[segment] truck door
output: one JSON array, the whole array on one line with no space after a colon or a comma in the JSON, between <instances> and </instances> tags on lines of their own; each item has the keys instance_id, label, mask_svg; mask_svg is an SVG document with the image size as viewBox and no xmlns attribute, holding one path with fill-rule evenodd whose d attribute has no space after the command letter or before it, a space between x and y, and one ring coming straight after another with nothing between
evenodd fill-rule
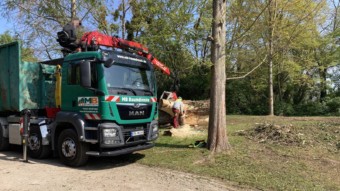
<instances>
[{"instance_id":1,"label":"truck door","mask_svg":"<svg viewBox=\"0 0 340 191\"><path fill-rule=\"evenodd\" d=\"M63 69L63 73L62 96L62 105L61 107L63 111L67 111L82 112L83 106L97 104L98 107L98 96L95 95L94 91L92 91L88 88L81 86L81 73L80 64L84 62L78 61L80 62L71 62L68 64L64 64ZM91 66L91 87L96 89L98 85L96 65L94 62Z\"/></svg>"}]
</instances>

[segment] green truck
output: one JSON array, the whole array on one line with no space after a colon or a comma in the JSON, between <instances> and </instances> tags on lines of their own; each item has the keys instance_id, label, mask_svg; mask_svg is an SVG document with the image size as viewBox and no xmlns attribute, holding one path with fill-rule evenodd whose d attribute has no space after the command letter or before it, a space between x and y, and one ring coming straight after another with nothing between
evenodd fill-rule
<instances>
[{"instance_id":1,"label":"green truck","mask_svg":"<svg viewBox=\"0 0 340 191\"><path fill-rule=\"evenodd\" d=\"M154 73L154 65L145 57L125 51L109 50L86 51L69 54L63 58L49 61L35 63L21 61L20 46L18 42L0 45L0 89L1 93L0 106L0 151L9 149L10 144L17 145L23 145L22 131L23 125L22 110L27 109L31 111L29 128L28 149L29 156L33 158L45 158L51 156L58 156L63 164L70 166L80 166L85 164L90 156L113 156L132 153L132 152L150 148L154 146L154 142L158 137L158 119L156 83Z\"/></svg>"}]
</instances>

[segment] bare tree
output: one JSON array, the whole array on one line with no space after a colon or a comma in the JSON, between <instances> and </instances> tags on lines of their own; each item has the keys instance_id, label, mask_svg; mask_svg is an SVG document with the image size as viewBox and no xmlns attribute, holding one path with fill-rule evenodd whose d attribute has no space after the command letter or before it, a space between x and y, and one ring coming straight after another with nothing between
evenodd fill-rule
<instances>
[{"instance_id":1,"label":"bare tree","mask_svg":"<svg viewBox=\"0 0 340 191\"><path fill-rule=\"evenodd\" d=\"M120 5L119 3L118 9L116 9L113 13L114 19L115 21L119 19L120 21L120 25L122 38L125 38L126 34L126 30L127 14L131 7L131 0L121 0Z\"/></svg>"},{"instance_id":2,"label":"bare tree","mask_svg":"<svg viewBox=\"0 0 340 191\"><path fill-rule=\"evenodd\" d=\"M76 0L71 0L71 20L75 19L76 15Z\"/></svg>"},{"instance_id":3,"label":"bare tree","mask_svg":"<svg viewBox=\"0 0 340 191\"><path fill-rule=\"evenodd\" d=\"M276 0L269 0L269 4L268 13L269 16L268 21L268 30L269 28L268 35L268 54L269 76L268 80L269 88L269 114L270 116L274 116L274 100L273 81L273 57L274 51L273 42L275 29L274 22L276 18L276 11L277 7Z\"/></svg>"},{"instance_id":4,"label":"bare tree","mask_svg":"<svg viewBox=\"0 0 340 191\"><path fill-rule=\"evenodd\" d=\"M213 64L211 72L212 72L211 86L210 99L210 113L209 117L208 140L208 149L215 153L225 152L230 149L228 138L226 132L226 114L225 93L226 75L225 70L226 52L225 54L226 38L226 0L213 0L213 12L212 35L212 47L211 51L212 53L211 60Z\"/></svg>"},{"instance_id":5,"label":"bare tree","mask_svg":"<svg viewBox=\"0 0 340 191\"><path fill-rule=\"evenodd\" d=\"M80 2L75 0L44 1L37 0L22 1L5 0L1 2L0 5L1 15L8 19L15 24L13 31L13 33L18 34L27 46L34 47L35 55L39 55L39 59L47 59L60 57L60 47L56 40L57 31L60 31L64 25L77 16L81 19L86 17L86 21L92 20L97 10L98 9L92 8L105 0L87 1ZM92 26L96 27L96 25L92 25Z\"/></svg>"},{"instance_id":6,"label":"bare tree","mask_svg":"<svg viewBox=\"0 0 340 191\"><path fill-rule=\"evenodd\" d=\"M127 12L130 8L130 6L126 6L126 4L125 0L123 0L121 6L122 13L121 17L122 33L122 38L125 38L126 28L126 16ZM126 3L129 4L129 1Z\"/></svg>"}]
</instances>

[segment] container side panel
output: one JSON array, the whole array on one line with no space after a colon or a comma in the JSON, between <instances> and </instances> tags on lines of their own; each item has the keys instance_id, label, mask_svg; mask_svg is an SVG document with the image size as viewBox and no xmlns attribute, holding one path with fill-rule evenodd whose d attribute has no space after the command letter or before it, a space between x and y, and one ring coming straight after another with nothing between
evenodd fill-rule
<instances>
[{"instance_id":1,"label":"container side panel","mask_svg":"<svg viewBox=\"0 0 340 191\"><path fill-rule=\"evenodd\" d=\"M54 74L55 72L56 66L53 66L41 64L41 78L40 76L41 82L41 100L39 104L39 108L52 107L56 107L55 98L55 78Z\"/></svg>"},{"instance_id":2,"label":"container side panel","mask_svg":"<svg viewBox=\"0 0 340 191\"><path fill-rule=\"evenodd\" d=\"M42 65L37 63L27 62L21 62L20 69L20 110L27 108L30 109L41 109L47 107L55 107L55 95L54 97L55 83L54 74L55 66Z\"/></svg>"},{"instance_id":3,"label":"container side panel","mask_svg":"<svg viewBox=\"0 0 340 191\"><path fill-rule=\"evenodd\" d=\"M19 90L19 75L20 53L20 46L18 42L8 44L0 46L0 91L1 96L0 101L0 111L19 111L19 96L18 98Z\"/></svg>"},{"instance_id":4,"label":"container side panel","mask_svg":"<svg viewBox=\"0 0 340 191\"><path fill-rule=\"evenodd\" d=\"M0 46L0 111L20 111L24 109L37 109L47 107L55 107L55 98L54 93L55 85L54 72L55 66L51 66L29 62L22 62L20 55L20 45L17 41L16 42Z\"/></svg>"},{"instance_id":5,"label":"container side panel","mask_svg":"<svg viewBox=\"0 0 340 191\"><path fill-rule=\"evenodd\" d=\"M37 109L38 107L39 98L39 94L41 86L39 82L39 64L35 63L27 62L22 62L20 65L20 78L19 82L20 92L21 93L17 95L20 97L20 110L26 109Z\"/></svg>"}]
</instances>

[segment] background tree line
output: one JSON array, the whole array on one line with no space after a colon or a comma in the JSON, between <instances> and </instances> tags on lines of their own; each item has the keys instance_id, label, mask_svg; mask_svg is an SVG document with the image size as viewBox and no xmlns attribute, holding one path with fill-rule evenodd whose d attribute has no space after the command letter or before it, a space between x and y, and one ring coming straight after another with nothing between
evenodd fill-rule
<instances>
[{"instance_id":1,"label":"background tree line","mask_svg":"<svg viewBox=\"0 0 340 191\"><path fill-rule=\"evenodd\" d=\"M227 74L226 91L227 113L231 114L280 115L340 115L340 73L338 69L340 62L340 0L232 0L227 2L226 25L227 32L226 39L226 70ZM208 99L210 90L211 46L212 0L124 0L118 1L96 0L78 0L76 4L76 14L78 18L83 19L84 31L91 30L97 30L110 35L114 35L146 44L157 58L169 66L176 77L180 82L179 94L185 99L199 100ZM61 30L63 25L70 21L71 0L56 1L34 0L27 1L9 0L0 3L3 15L12 23L16 23L13 31L2 35L10 35L23 41L26 49L33 51L36 58L43 59L60 57L60 47L56 41L56 32ZM157 73L159 93L172 87L172 80L164 75Z\"/></svg>"}]
</instances>

